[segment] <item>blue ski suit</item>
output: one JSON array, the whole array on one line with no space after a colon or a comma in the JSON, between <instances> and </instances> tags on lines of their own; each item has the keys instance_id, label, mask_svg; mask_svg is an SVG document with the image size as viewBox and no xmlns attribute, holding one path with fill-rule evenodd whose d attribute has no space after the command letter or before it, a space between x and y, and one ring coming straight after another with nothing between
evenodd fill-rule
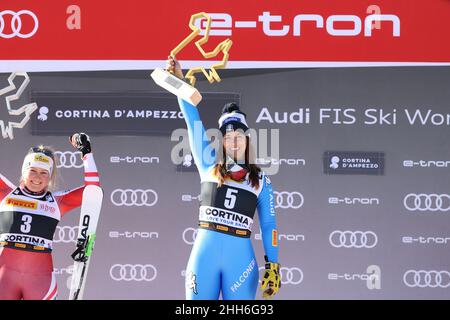
<instances>
[{"instance_id":1,"label":"blue ski suit","mask_svg":"<svg viewBox=\"0 0 450 320\"><path fill-rule=\"evenodd\" d=\"M259 276L258 267L250 237L254 214L257 208L265 253L270 262L278 262L278 245L274 198L270 179L263 173L259 174L259 188L252 187L247 177L241 182L228 179L218 188L218 179L212 174L214 168L215 151L209 144L197 108L188 102L178 99L179 105L187 125L190 147L201 178L201 199L199 213L199 229L190 256L186 271L185 286L186 300L217 300L222 292L222 299L255 299Z\"/></svg>"}]
</instances>

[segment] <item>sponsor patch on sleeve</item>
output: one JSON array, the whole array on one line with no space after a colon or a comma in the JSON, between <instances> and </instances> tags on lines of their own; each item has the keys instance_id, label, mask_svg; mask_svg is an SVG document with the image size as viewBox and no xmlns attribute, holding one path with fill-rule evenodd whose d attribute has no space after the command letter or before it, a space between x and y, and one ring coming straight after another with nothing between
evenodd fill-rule
<instances>
[{"instance_id":1,"label":"sponsor patch on sleeve","mask_svg":"<svg viewBox=\"0 0 450 320\"><path fill-rule=\"evenodd\" d=\"M278 234L276 229L273 229L272 232L272 246L277 247L278 245Z\"/></svg>"}]
</instances>

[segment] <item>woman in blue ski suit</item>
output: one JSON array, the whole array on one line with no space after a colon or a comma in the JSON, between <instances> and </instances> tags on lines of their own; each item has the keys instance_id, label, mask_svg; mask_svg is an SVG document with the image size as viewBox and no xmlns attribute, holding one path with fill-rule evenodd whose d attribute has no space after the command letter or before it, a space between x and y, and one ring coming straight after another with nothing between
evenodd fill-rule
<instances>
[{"instance_id":1,"label":"woman in blue ski suit","mask_svg":"<svg viewBox=\"0 0 450 320\"><path fill-rule=\"evenodd\" d=\"M199 212L199 227L186 270L186 299L218 299L221 291L223 299L255 299L259 272L250 237L254 213L257 208L265 253L266 265L261 287L265 298L275 295L280 287L280 279L278 259L278 245L274 198L270 179L254 164L250 162L249 139L245 132L248 128L244 114L235 103L226 104L219 120L219 128L223 136L223 159L215 159L215 153L204 139L205 130L201 122L197 108L180 97L178 101L187 125L191 150L201 178L201 200ZM180 65L172 56L168 58L167 69L182 79L183 76ZM206 160L205 154L212 154L211 161Z\"/></svg>"}]
</instances>

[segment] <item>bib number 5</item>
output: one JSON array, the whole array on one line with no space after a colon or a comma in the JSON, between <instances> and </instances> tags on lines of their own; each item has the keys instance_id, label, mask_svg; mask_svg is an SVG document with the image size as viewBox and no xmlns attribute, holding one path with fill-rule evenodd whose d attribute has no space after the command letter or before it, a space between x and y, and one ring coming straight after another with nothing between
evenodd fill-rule
<instances>
[{"instance_id":1,"label":"bib number 5","mask_svg":"<svg viewBox=\"0 0 450 320\"><path fill-rule=\"evenodd\" d=\"M238 192L238 190L229 188L226 193L224 204L224 206L228 209L233 209L235 205L236 201L236 196Z\"/></svg>"}]
</instances>

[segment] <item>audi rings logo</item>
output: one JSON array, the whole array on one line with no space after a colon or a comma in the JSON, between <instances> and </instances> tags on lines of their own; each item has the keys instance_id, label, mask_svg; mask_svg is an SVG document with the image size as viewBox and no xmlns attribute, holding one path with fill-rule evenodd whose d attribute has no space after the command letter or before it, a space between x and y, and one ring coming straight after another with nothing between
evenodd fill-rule
<instances>
[{"instance_id":1,"label":"audi rings logo","mask_svg":"<svg viewBox=\"0 0 450 320\"><path fill-rule=\"evenodd\" d=\"M411 287L416 287L423 288L427 287L432 288L448 288L450 285L450 271L422 270L409 270L403 275L403 280L406 286Z\"/></svg>"},{"instance_id":2,"label":"audi rings logo","mask_svg":"<svg viewBox=\"0 0 450 320\"><path fill-rule=\"evenodd\" d=\"M274 193L276 200L276 204L275 208L290 209L296 209L300 208L303 204L304 202L304 198L302 194L298 192L290 192L284 191L280 192L274 191Z\"/></svg>"},{"instance_id":3,"label":"audi rings logo","mask_svg":"<svg viewBox=\"0 0 450 320\"><path fill-rule=\"evenodd\" d=\"M303 273L301 269L297 267L287 268L289 267L281 267L280 269L281 279L281 283L284 284L288 284L297 285L301 283L303 279Z\"/></svg>"},{"instance_id":4,"label":"audi rings logo","mask_svg":"<svg viewBox=\"0 0 450 320\"><path fill-rule=\"evenodd\" d=\"M8 39L9 38L17 37L22 38L29 38L33 36L37 31L39 26L39 22L36 15L32 12L28 10L21 10L16 12L9 10L0 11L0 37ZM30 17L33 21L34 26L32 30L28 32L22 30L23 24L22 18L26 17L26 16ZM8 22L4 20L10 20L5 18L9 16L12 17L9 23L10 23L10 32L5 32L5 29L9 30L9 28L5 28L7 23Z\"/></svg>"},{"instance_id":5,"label":"audi rings logo","mask_svg":"<svg viewBox=\"0 0 450 320\"><path fill-rule=\"evenodd\" d=\"M57 226L54 235L53 242L56 243L72 243L76 242L79 230L79 226Z\"/></svg>"},{"instance_id":6,"label":"audi rings logo","mask_svg":"<svg viewBox=\"0 0 450 320\"><path fill-rule=\"evenodd\" d=\"M158 199L158 194L154 190L150 189L142 190L144 189L115 189L111 194L111 202L116 206L149 206L147 207L153 206L157 203Z\"/></svg>"},{"instance_id":7,"label":"audi rings logo","mask_svg":"<svg viewBox=\"0 0 450 320\"><path fill-rule=\"evenodd\" d=\"M281 283L285 285L288 284L295 285L299 285L303 280L303 273L301 269L297 267L281 267L280 269L281 279ZM264 267L259 267L260 274L265 268L266 267Z\"/></svg>"},{"instance_id":8,"label":"audi rings logo","mask_svg":"<svg viewBox=\"0 0 450 320\"><path fill-rule=\"evenodd\" d=\"M417 194L409 193L404 199L404 204L405 208L409 211L430 211L434 212L439 211L445 212L450 210L450 195L446 194Z\"/></svg>"},{"instance_id":9,"label":"audi rings logo","mask_svg":"<svg viewBox=\"0 0 450 320\"><path fill-rule=\"evenodd\" d=\"M56 151L55 154L58 160L57 163L57 168L82 168L84 165L82 159L81 152L77 151L78 152L74 152L66 151L67 152Z\"/></svg>"},{"instance_id":10,"label":"audi rings logo","mask_svg":"<svg viewBox=\"0 0 450 320\"><path fill-rule=\"evenodd\" d=\"M198 230L193 228L186 228L183 232L182 237L184 242L189 245L193 245L195 241L197 234Z\"/></svg>"},{"instance_id":11,"label":"audi rings logo","mask_svg":"<svg viewBox=\"0 0 450 320\"><path fill-rule=\"evenodd\" d=\"M157 276L157 271L156 267L150 264L114 264L110 269L110 275L113 280L118 281L136 281L138 282L145 281L149 282L155 280Z\"/></svg>"},{"instance_id":12,"label":"audi rings logo","mask_svg":"<svg viewBox=\"0 0 450 320\"><path fill-rule=\"evenodd\" d=\"M332 246L336 248L372 248L376 246L378 240L377 236L374 232L370 231L342 231L336 230L331 233L329 237L329 241Z\"/></svg>"}]
</instances>

